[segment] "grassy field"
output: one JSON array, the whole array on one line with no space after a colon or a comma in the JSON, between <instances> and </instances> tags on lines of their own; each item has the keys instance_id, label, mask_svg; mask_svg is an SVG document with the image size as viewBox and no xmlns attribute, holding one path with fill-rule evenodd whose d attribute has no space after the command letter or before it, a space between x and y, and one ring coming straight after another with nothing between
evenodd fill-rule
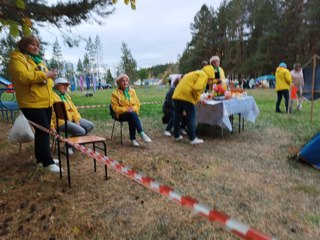
<instances>
[{"instance_id":1,"label":"grassy field","mask_svg":"<svg viewBox=\"0 0 320 240\"><path fill-rule=\"evenodd\" d=\"M303 144L319 130L320 116L319 102L315 100L313 111L313 119L311 123L311 102L305 102L303 106L303 111L299 112L295 111L291 115L281 114L276 114L275 109L276 93L274 89L255 89L253 90L247 90L248 94L254 97L259 108L260 114L255 125L254 126L256 129L263 128L277 127L289 132L296 133L291 140L298 145ZM78 106L95 105L102 104L106 105L111 103L111 96L113 89L109 89L107 90L100 90L96 92L94 97L84 97L84 94L80 92L72 92L71 96L74 102ZM168 86L157 87L139 88L135 89L141 102L163 101L167 90L168 90ZM142 105L140 112L140 117L154 121L160 124L160 128L163 128L160 121L162 114L162 104L148 105ZM93 108L91 109L80 109L79 111L87 118L98 122L108 120L111 118L107 108ZM284 111L284 99L282 102L282 108Z\"/></svg>"},{"instance_id":2,"label":"grassy field","mask_svg":"<svg viewBox=\"0 0 320 240\"><path fill-rule=\"evenodd\" d=\"M292 156L315 134L319 131L320 115L320 102L314 102L313 122L310 121L310 102L304 102L302 112L294 111L291 115L275 113L276 92L270 89L258 89L248 91L256 100L260 113L255 124L245 122L245 130L241 133L225 133L222 140L219 130L214 127L201 127L196 134L205 140L204 144L192 147L186 139L179 143L163 135L164 126L161 122L161 104L153 105L142 105L140 114L144 129L153 140L151 144L142 143L139 148L131 147L128 138L128 126L124 126L124 144L120 144L118 124L113 141L109 139L113 123L106 108L84 109L79 110L83 117L93 120L95 124L94 133L107 138L108 156L129 166L184 194L193 197L209 207L222 211L243 223L279 239L318 239L320 232L320 209L319 170L298 162ZM110 178L106 183L103 177L103 168L98 165L98 172L94 174L92 160L77 151L71 158L72 189L68 189L66 176L60 181L58 176L47 173L35 166L32 143L24 145L20 154L17 146L9 144L6 139L10 126L1 118L0 131L0 233L1 239L150 239L239 239L217 225L170 201L119 174L113 170L109 170ZM77 105L110 104L111 90L99 90L94 97L85 97L80 93L70 94ZM137 88L137 93L141 102L162 101L168 88Z\"/></svg>"}]
</instances>

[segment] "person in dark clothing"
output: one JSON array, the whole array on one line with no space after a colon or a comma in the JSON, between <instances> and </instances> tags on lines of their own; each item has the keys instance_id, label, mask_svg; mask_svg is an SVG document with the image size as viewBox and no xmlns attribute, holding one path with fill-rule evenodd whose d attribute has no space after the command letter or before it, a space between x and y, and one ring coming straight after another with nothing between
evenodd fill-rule
<instances>
[{"instance_id":1,"label":"person in dark clothing","mask_svg":"<svg viewBox=\"0 0 320 240\"><path fill-rule=\"evenodd\" d=\"M172 98L175 88L178 84L180 80L182 77L180 78L176 78L174 82L173 86L171 86L166 95L165 100L163 106L163 112L165 116L164 117L169 120L165 129L164 134L166 136L171 136L171 132L173 125L175 114L174 102L173 102ZM187 117L183 116L181 122L181 126L180 130L182 134L186 135L187 133L185 129L186 123L186 118Z\"/></svg>"}]
</instances>

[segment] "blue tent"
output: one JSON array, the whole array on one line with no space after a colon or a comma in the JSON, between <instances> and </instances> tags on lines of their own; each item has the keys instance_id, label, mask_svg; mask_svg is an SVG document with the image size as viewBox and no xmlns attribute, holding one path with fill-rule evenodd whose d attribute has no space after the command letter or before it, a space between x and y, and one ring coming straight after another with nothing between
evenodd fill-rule
<instances>
[{"instance_id":1,"label":"blue tent","mask_svg":"<svg viewBox=\"0 0 320 240\"><path fill-rule=\"evenodd\" d=\"M320 169L320 153L319 149L320 145L320 132L314 136L301 150L298 154L299 159L306 162L314 167L318 169Z\"/></svg>"},{"instance_id":2,"label":"blue tent","mask_svg":"<svg viewBox=\"0 0 320 240\"><path fill-rule=\"evenodd\" d=\"M11 82L7 80L2 77L0 77L0 84L2 84L6 86L7 87L9 87L11 85L12 87L12 82Z\"/></svg>"},{"instance_id":3,"label":"blue tent","mask_svg":"<svg viewBox=\"0 0 320 240\"><path fill-rule=\"evenodd\" d=\"M263 75L265 76L261 76L255 79L255 81L256 83L262 81L263 80L267 80L267 81L271 80L275 81L275 76L271 75Z\"/></svg>"},{"instance_id":4,"label":"blue tent","mask_svg":"<svg viewBox=\"0 0 320 240\"><path fill-rule=\"evenodd\" d=\"M261 81L266 80L268 83L270 87L270 88L274 88L275 86L275 76L271 75L263 75L265 76L261 76L255 79L255 84L259 84Z\"/></svg>"}]
</instances>

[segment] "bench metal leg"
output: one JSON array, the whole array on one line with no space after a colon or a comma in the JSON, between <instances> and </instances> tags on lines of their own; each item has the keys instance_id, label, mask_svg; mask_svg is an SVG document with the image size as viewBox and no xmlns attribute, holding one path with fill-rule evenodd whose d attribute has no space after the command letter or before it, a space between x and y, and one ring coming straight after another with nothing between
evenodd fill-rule
<instances>
[{"instance_id":1,"label":"bench metal leg","mask_svg":"<svg viewBox=\"0 0 320 240\"><path fill-rule=\"evenodd\" d=\"M103 147L101 147L94 145L97 143L93 143L93 150L96 151L96 148L103 150L105 156L107 156L107 151L106 144L103 140L102 142L96 142L98 143L102 143L103 145ZM108 180L107 166L105 163L105 179ZM96 160L94 157L94 172L96 172Z\"/></svg>"},{"instance_id":2,"label":"bench metal leg","mask_svg":"<svg viewBox=\"0 0 320 240\"><path fill-rule=\"evenodd\" d=\"M238 127L238 133L241 133L241 113L239 113L238 116L239 116Z\"/></svg>"},{"instance_id":3,"label":"bench metal leg","mask_svg":"<svg viewBox=\"0 0 320 240\"><path fill-rule=\"evenodd\" d=\"M113 139L113 135L115 124L116 121L114 119L113 126L111 136L110 140L111 139L112 140Z\"/></svg>"},{"instance_id":4,"label":"bench metal leg","mask_svg":"<svg viewBox=\"0 0 320 240\"><path fill-rule=\"evenodd\" d=\"M124 123L120 122L120 129L121 127L120 132L121 142L121 146L123 144L122 135L122 130L123 124Z\"/></svg>"}]
</instances>

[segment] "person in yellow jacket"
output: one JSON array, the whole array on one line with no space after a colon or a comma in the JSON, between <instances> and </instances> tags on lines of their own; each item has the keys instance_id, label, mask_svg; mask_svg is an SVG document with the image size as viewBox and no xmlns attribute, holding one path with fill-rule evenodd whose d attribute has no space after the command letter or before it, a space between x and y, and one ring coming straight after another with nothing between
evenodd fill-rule
<instances>
[{"instance_id":1,"label":"person in yellow jacket","mask_svg":"<svg viewBox=\"0 0 320 240\"><path fill-rule=\"evenodd\" d=\"M90 121L82 118L76 107L72 101L70 96L67 94L69 83L65 78L58 78L54 81L54 85L53 92L54 102L64 102L67 114L67 127L69 136L81 136L85 135L94 128L94 124ZM53 111L52 118L52 127L56 129L58 124L59 131L65 131L64 124L64 120L58 118L58 123L57 125L55 113ZM68 148L69 154L73 154L72 148Z\"/></svg>"},{"instance_id":2,"label":"person in yellow jacket","mask_svg":"<svg viewBox=\"0 0 320 240\"><path fill-rule=\"evenodd\" d=\"M212 91L212 86L215 84L222 84L222 85L225 89L227 85L226 84L225 74L223 69L224 68L220 67L220 58L217 56L212 56L210 59L210 64L213 66L215 74L214 79L210 82L210 86L209 86L210 91Z\"/></svg>"},{"instance_id":3,"label":"person in yellow jacket","mask_svg":"<svg viewBox=\"0 0 320 240\"><path fill-rule=\"evenodd\" d=\"M276 111L277 113L281 113L280 106L282 98L283 96L285 100L285 104L286 112L288 112L289 98L289 90L292 83L292 77L287 67L286 63L282 62L281 62L277 68L275 73L276 83L275 89L277 93Z\"/></svg>"},{"instance_id":4,"label":"person in yellow jacket","mask_svg":"<svg viewBox=\"0 0 320 240\"><path fill-rule=\"evenodd\" d=\"M136 139L136 131L140 135L143 140L148 143L152 141L144 132L139 118L140 102L138 98L134 89L129 86L130 81L128 75L124 74L120 74L116 79L116 81L118 88L113 91L111 99L111 107L120 121L127 121L129 126L129 133L131 142L133 146L137 147L140 145Z\"/></svg>"},{"instance_id":5,"label":"person in yellow jacket","mask_svg":"<svg viewBox=\"0 0 320 240\"><path fill-rule=\"evenodd\" d=\"M180 81L175 90L172 98L174 101L175 110L174 127L174 134L175 140L179 141L183 139L182 135L180 135L180 124L183 112L184 110L186 113L186 122L188 130L188 134L190 142L190 144L198 144L203 143L203 140L196 137L195 132L196 111L195 106L200 100L200 95L204 90L206 86L208 81L214 79L214 68L210 65L205 65L201 70L197 70L186 74L184 76Z\"/></svg>"},{"instance_id":6,"label":"person in yellow jacket","mask_svg":"<svg viewBox=\"0 0 320 240\"><path fill-rule=\"evenodd\" d=\"M52 113L53 97L52 89L53 85L53 78L57 76L57 72L48 70L44 62L39 54L40 48L40 41L34 36L30 36L28 37L24 37L17 43L18 47L18 50L11 53L11 57L8 69L16 94L16 98L20 109L28 120L32 121L48 129L50 128L51 117ZM50 141L49 134L35 127L35 156L38 163L42 165L45 169L55 173L59 173L59 167L54 163L58 163L58 161L52 158L50 150Z\"/></svg>"}]
</instances>

